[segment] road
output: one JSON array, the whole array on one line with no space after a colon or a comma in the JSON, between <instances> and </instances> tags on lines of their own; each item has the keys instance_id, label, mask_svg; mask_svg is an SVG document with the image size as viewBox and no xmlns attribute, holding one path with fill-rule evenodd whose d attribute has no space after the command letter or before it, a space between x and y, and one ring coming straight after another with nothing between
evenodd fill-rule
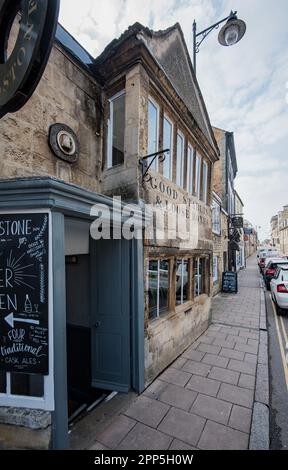
<instances>
[{"instance_id":1,"label":"road","mask_svg":"<svg viewBox=\"0 0 288 470\"><path fill-rule=\"evenodd\" d=\"M270 450L288 450L288 362L288 313L283 312L281 316L277 316L274 305L271 299L270 292L265 291L268 324L269 344L270 402Z\"/></svg>"}]
</instances>

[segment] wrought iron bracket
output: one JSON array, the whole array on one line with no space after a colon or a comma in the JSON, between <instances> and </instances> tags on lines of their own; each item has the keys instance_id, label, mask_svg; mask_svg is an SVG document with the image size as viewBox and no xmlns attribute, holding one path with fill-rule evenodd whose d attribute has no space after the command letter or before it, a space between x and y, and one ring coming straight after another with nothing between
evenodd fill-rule
<instances>
[{"instance_id":1,"label":"wrought iron bracket","mask_svg":"<svg viewBox=\"0 0 288 470\"><path fill-rule=\"evenodd\" d=\"M141 166L142 170L142 183L147 182L149 182L152 178L150 174L149 175L149 170L153 164L157 157L158 158L160 162L164 162L166 157L166 153L170 152L170 149L166 149L145 156L140 159L139 162ZM147 163L147 159L151 159L151 160L148 165Z\"/></svg>"}]
</instances>

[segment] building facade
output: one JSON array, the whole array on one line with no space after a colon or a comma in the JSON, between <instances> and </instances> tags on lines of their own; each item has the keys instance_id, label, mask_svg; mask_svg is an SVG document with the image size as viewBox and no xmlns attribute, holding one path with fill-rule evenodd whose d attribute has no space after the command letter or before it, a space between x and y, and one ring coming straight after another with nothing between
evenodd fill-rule
<instances>
[{"instance_id":1,"label":"building facade","mask_svg":"<svg viewBox=\"0 0 288 470\"><path fill-rule=\"evenodd\" d=\"M274 246L276 250L280 252L281 251L280 246L279 226L279 219L280 213L271 218L270 224L271 232L271 241L273 248Z\"/></svg>"},{"instance_id":2,"label":"building facade","mask_svg":"<svg viewBox=\"0 0 288 470\"><path fill-rule=\"evenodd\" d=\"M282 254L287 255L288 253L288 206L284 206L282 210L278 214L278 223L274 229L274 234L279 234L278 238L279 240L279 250ZM277 236L276 238L275 236L276 240L277 242Z\"/></svg>"},{"instance_id":3,"label":"building facade","mask_svg":"<svg viewBox=\"0 0 288 470\"><path fill-rule=\"evenodd\" d=\"M220 160L214 164L213 183L213 190L220 198L222 202L222 208L226 214L227 230L228 236L227 269L230 271L237 271L245 266L244 257L244 249L243 232L242 228L233 224L243 216L243 204L241 199L236 191L234 186L236 176L238 171L235 146L233 133L214 127L213 130L220 152Z\"/></svg>"},{"instance_id":4,"label":"building facade","mask_svg":"<svg viewBox=\"0 0 288 470\"><path fill-rule=\"evenodd\" d=\"M244 268L245 266L245 255L244 234L244 227L240 227L242 228L238 228L239 239L238 246L239 244L239 249L240 250L235 253L235 262L236 270L239 271L239 270ZM243 218L244 214L244 205L237 191L235 190L234 195L235 193L235 214L238 216Z\"/></svg>"},{"instance_id":5,"label":"building facade","mask_svg":"<svg viewBox=\"0 0 288 470\"><path fill-rule=\"evenodd\" d=\"M227 212L223 209L221 200L219 196L213 191L212 212L212 229L213 251L213 268L212 273L213 291L213 295L215 295L221 291L222 283L222 273L228 270L228 216Z\"/></svg>"},{"instance_id":6,"label":"building facade","mask_svg":"<svg viewBox=\"0 0 288 470\"><path fill-rule=\"evenodd\" d=\"M246 259L253 255L257 250L258 240L258 236L257 232L253 226L249 221L245 220L244 221L244 235L245 251L245 255Z\"/></svg>"},{"instance_id":7,"label":"building facade","mask_svg":"<svg viewBox=\"0 0 288 470\"><path fill-rule=\"evenodd\" d=\"M68 444L68 417L83 397L95 399L99 390L127 391L133 389L140 392L208 327L212 290L210 282L213 264L213 251L211 217L213 164L218 160L219 152L180 26L156 33L136 23L117 40L114 40L95 61L60 25L48 64L39 85L29 102L15 114L9 114L0 121L0 150L3 157L0 173L0 219L1 235L10 247L6 257L2 254L6 278L1 279L1 328L5 333L0 366L0 426L3 445L21 448L65 448ZM16 313L18 322L31 322L21 334L13 327ZM45 352L45 361L33 359L39 352L35 344ZM164 158L142 157L167 150ZM45 305L45 323L39 315ZM32 285L39 278L39 289Z\"/></svg>"}]
</instances>

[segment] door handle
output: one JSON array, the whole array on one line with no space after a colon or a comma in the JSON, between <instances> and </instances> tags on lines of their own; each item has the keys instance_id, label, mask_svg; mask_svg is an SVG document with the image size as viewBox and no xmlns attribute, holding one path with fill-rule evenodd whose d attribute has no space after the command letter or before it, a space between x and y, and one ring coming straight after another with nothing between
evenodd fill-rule
<instances>
[{"instance_id":1,"label":"door handle","mask_svg":"<svg viewBox=\"0 0 288 470\"><path fill-rule=\"evenodd\" d=\"M93 325L94 328L98 328L101 324L101 323L102 322L98 321L94 323L96 324Z\"/></svg>"}]
</instances>

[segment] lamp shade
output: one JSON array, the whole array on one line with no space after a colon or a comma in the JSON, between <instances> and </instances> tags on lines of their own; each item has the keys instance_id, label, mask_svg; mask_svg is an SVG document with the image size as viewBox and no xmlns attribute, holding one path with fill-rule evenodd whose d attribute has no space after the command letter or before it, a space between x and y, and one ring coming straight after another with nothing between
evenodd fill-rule
<instances>
[{"instance_id":1,"label":"lamp shade","mask_svg":"<svg viewBox=\"0 0 288 470\"><path fill-rule=\"evenodd\" d=\"M218 40L221 45L226 46L231 46L235 44L241 40L244 35L246 31L246 25L244 21L239 19L238 20L236 16L232 16L227 22L221 29L218 36Z\"/></svg>"}]
</instances>

